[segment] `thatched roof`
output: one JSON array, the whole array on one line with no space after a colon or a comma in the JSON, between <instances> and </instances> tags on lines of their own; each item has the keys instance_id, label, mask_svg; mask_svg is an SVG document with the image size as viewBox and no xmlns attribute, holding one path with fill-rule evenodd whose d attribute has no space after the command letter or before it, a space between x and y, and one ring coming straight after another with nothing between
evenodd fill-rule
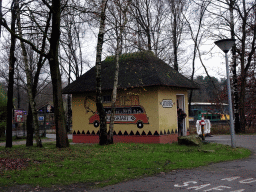
<instances>
[{"instance_id":1,"label":"thatched roof","mask_svg":"<svg viewBox=\"0 0 256 192\"><path fill-rule=\"evenodd\" d=\"M118 89L124 89L137 87L160 86L177 87L191 89L197 89L199 88L197 84L183 76L163 61L158 58L151 52L147 51L143 52L125 54L121 55L119 64L120 66L119 72L119 76ZM94 67L88 71L76 80L69 85L63 89L63 94L68 94L90 92L96 90L96 71ZM113 89L113 83L115 67L115 59L112 55L112 57L107 57L105 61L102 62L102 90L109 90Z\"/></svg>"}]
</instances>

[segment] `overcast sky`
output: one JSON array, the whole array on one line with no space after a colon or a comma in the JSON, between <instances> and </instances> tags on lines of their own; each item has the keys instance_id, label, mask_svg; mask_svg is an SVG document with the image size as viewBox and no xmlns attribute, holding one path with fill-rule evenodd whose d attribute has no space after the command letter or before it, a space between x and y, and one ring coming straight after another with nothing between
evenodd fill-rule
<instances>
[{"instance_id":1,"label":"overcast sky","mask_svg":"<svg viewBox=\"0 0 256 192\"><path fill-rule=\"evenodd\" d=\"M210 75L217 78L225 78L226 76L225 61L224 54L216 45L215 47L214 41L209 40L206 45L200 47L200 50L208 54L202 57L204 65L205 65ZM84 72L90 68L86 66L88 65L92 68L95 64L96 53L97 35L97 29L93 30L95 31L90 30L84 33L83 36L82 47L83 45L83 54L84 60L88 61L84 67ZM195 77L201 75L206 76L205 70L204 69L199 59L197 59L196 62ZM181 71L184 75L189 76L191 75L191 63L192 57L185 66ZM3 2L3 6L11 6L8 4L9 5L6 4L12 2L4 0ZM102 57L103 59L107 56L105 51ZM191 47L187 48L192 51ZM1 40L3 39L3 35L2 34ZM182 63L180 63L180 66L182 66ZM230 57L229 57L229 63L230 61ZM191 45L193 44L189 45L188 46L193 46ZM106 49L106 44L105 47Z\"/></svg>"}]
</instances>

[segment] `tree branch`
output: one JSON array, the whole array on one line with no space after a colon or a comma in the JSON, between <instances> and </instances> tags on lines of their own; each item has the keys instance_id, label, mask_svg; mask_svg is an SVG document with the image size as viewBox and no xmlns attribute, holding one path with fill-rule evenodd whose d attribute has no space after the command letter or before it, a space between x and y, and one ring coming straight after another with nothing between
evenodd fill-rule
<instances>
[{"instance_id":1,"label":"tree branch","mask_svg":"<svg viewBox=\"0 0 256 192\"><path fill-rule=\"evenodd\" d=\"M44 57L48 57L48 54L45 53L36 48L36 46L34 44L27 40L19 36L12 31L8 26L5 19L3 17L2 20L1 24L10 34L14 36L21 41L28 44L29 45L30 45L33 50L39 54L43 55Z\"/></svg>"}]
</instances>

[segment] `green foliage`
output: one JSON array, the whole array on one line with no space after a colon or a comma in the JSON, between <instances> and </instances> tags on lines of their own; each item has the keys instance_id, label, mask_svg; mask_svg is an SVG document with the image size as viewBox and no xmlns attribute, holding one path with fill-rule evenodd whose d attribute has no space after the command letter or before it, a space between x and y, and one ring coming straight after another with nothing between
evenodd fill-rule
<instances>
[{"instance_id":1,"label":"green foliage","mask_svg":"<svg viewBox=\"0 0 256 192\"><path fill-rule=\"evenodd\" d=\"M1 85L0 83L0 137L4 136L5 128L6 124L7 106L7 96L2 86Z\"/></svg>"},{"instance_id":2,"label":"green foliage","mask_svg":"<svg viewBox=\"0 0 256 192\"><path fill-rule=\"evenodd\" d=\"M44 144L44 148L35 148L37 147L26 148L23 146L15 146L10 149L6 149L0 146L0 159L22 159L21 162L27 162L26 166L20 166L22 170L14 169L16 170L4 169L0 170L0 186L8 185L27 184L34 186L44 186L59 185L75 183L83 183L92 186L96 185L101 187L107 185L113 184L130 179L140 178L138 177L148 176L177 169L190 168L207 165L210 163L238 159L250 156L250 150L239 148L233 149L228 146L213 144L208 144L197 146L180 146L176 144L133 144L119 143L107 146L79 144L71 145L70 148L57 149L54 143L51 144Z\"/></svg>"},{"instance_id":3,"label":"green foliage","mask_svg":"<svg viewBox=\"0 0 256 192\"><path fill-rule=\"evenodd\" d=\"M146 58L148 56L154 56L154 53L151 51L139 51L141 52L127 53L120 55L120 61L123 61L131 59L144 58L144 57ZM108 56L107 58L106 56L105 62L110 62L115 60L115 56Z\"/></svg>"}]
</instances>

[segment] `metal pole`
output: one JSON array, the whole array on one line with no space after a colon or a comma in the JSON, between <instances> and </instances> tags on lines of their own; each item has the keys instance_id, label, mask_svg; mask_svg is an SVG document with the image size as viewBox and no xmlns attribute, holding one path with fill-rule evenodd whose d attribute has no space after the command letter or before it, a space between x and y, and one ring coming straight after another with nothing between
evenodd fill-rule
<instances>
[{"instance_id":1,"label":"metal pole","mask_svg":"<svg viewBox=\"0 0 256 192\"><path fill-rule=\"evenodd\" d=\"M233 148L237 147L235 145L235 141L234 126L232 105L231 94L231 88L230 83L229 70L228 61L227 52L225 52L226 65L227 81L228 96L229 108L230 122L230 126L231 142L231 147Z\"/></svg>"}]
</instances>

